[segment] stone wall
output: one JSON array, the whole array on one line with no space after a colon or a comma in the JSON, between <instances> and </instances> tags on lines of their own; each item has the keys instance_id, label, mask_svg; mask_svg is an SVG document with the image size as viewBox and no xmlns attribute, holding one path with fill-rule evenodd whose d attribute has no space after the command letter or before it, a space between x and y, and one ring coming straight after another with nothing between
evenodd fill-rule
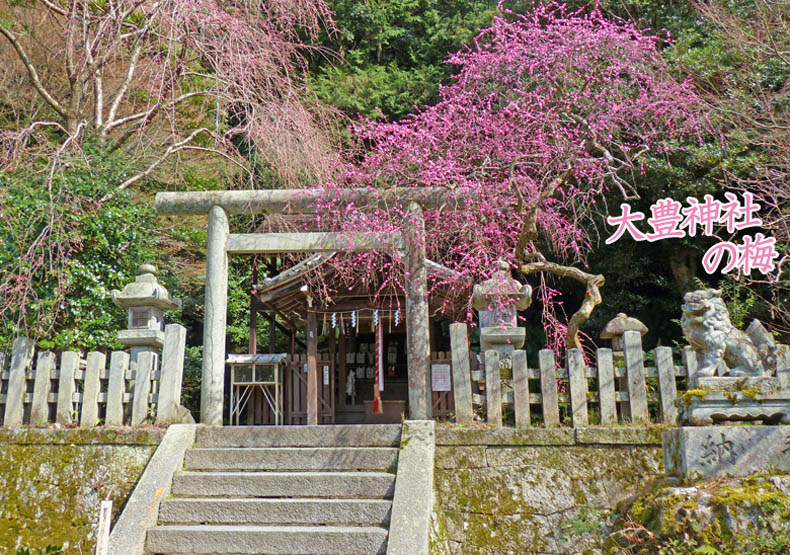
<instances>
[{"instance_id":1,"label":"stone wall","mask_svg":"<svg viewBox=\"0 0 790 555\"><path fill-rule=\"evenodd\" d=\"M436 431L436 450L434 488L436 496L431 551L436 554L573 553L599 553L617 503L635 494L651 480L663 472L660 428L496 429L459 429L438 427Z\"/></svg>"},{"instance_id":2,"label":"stone wall","mask_svg":"<svg viewBox=\"0 0 790 555\"><path fill-rule=\"evenodd\" d=\"M35 429L0 430L0 554L14 553L21 548L39 549L49 546L63 546L66 554L83 554L92 553L100 500L113 500L113 518L117 517L125 501L163 435L164 430L95 428L59 430Z\"/></svg>"}]
</instances>

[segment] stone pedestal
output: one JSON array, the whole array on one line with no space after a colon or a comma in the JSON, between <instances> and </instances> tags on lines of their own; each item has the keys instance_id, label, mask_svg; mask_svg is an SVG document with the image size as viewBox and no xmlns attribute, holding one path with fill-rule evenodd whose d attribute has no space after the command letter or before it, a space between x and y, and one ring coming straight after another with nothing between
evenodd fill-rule
<instances>
[{"instance_id":1,"label":"stone pedestal","mask_svg":"<svg viewBox=\"0 0 790 555\"><path fill-rule=\"evenodd\" d=\"M492 349L498 352L500 356L500 361L511 361L515 349L519 349L524 345L526 328L518 328L502 329L493 325L492 327L483 327L480 334L482 347L485 350ZM512 365L507 362L508 368Z\"/></svg>"},{"instance_id":2,"label":"stone pedestal","mask_svg":"<svg viewBox=\"0 0 790 555\"><path fill-rule=\"evenodd\" d=\"M745 476L755 472L764 472L770 469L778 471L790 471L790 427L780 426L701 426L677 428L663 432L662 439L666 471L679 477L696 479L720 476Z\"/></svg>"},{"instance_id":3,"label":"stone pedestal","mask_svg":"<svg viewBox=\"0 0 790 555\"><path fill-rule=\"evenodd\" d=\"M781 389L779 380L774 377L741 378L725 377L703 377L698 379L698 388L687 391L679 400L682 421L691 425L706 426L725 421L760 421L764 424L790 423L790 391Z\"/></svg>"}]
</instances>

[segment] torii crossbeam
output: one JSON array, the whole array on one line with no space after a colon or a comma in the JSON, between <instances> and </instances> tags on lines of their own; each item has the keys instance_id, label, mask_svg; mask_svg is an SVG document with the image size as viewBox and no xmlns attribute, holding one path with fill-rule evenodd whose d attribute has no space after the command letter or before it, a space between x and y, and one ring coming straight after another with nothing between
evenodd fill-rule
<instances>
[{"instance_id":1,"label":"torii crossbeam","mask_svg":"<svg viewBox=\"0 0 790 555\"><path fill-rule=\"evenodd\" d=\"M238 234L229 234L228 214L283 213L293 211L309 211L324 194L321 190L265 190L157 193L155 203L157 211L164 215L208 215L205 309L201 396L201 423L222 426L227 304L228 254L269 254L291 252L365 251L392 248L406 251L406 323L410 419L428 419L432 418L428 302L425 257L423 208L434 208L447 205L452 209L462 206L462 199L453 191L441 188L394 188L389 190L345 189L333 193L333 198L365 205L378 204L406 204L405 234L358 234L354 236L334 232ZM308 424L317 424L317 368L308 369Z\"/></svg>"}]
</instances>

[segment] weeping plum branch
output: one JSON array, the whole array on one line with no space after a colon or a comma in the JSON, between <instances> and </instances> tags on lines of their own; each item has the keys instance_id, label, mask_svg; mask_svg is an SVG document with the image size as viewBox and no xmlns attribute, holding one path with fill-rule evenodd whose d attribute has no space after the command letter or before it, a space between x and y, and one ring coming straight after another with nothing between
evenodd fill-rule
<instances>
[{"instance_id":1,"label":"weeping plum branch","mask_svg":"<svg viewBox=\"0 0 790 555\"><path fill-rule=\"evenodd\" d=\"M634 24L607 20L599 11L575 12L555 4L537 7L527 15L496 19L492 27L481 32L472 45L448 58L457 70L453 82L441 89L439 102L400 122L363 121L354 127L358 143L355 162L347 165L341 179L323 184L327 200L319 207L321 227L356 232L403 232L403 212L396 201L386 207L357 203L350 205L336 200L338 187L448 187L465 198L463 211L451 206L425 211L427 257L452 270L454 278L443 277L441 283L457 292L461 301L468 293L467 284L488 278L500 258L526 273L545 272L577 279L587 285L587 296L568 326L569 344L578 345L577 329L599 302L603 278L572 267L582 262L592 244L581 222L591 218L592 208L610 189L627 197L635 194L634 176L645 162L640 155L649 150L665 153L679 137L700 137L709 130L704 106L689 82L677 82L670 76L658 48L658 38L638 29ZM335 257L333 264L379 275L394 289L403 290L403 269L384 252L362 257ZM526 263L525 253L539 262Z\"/></svg>"}]
</instances>

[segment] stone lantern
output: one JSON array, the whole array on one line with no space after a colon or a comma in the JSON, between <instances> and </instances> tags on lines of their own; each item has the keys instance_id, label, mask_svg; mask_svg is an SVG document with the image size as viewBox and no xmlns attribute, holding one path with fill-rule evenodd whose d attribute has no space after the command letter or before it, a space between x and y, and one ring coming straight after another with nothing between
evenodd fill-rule
<instances>
[{"instance_id":1,"label":"stone lantern","mask_svg":"<svg viewBox=\"0 0 790 555\"><path fill-rule=\"evenodd\" d=\"M628 316L624 313L618 313L614 318L606 324L600 335L601 339L611 339L613 354L622 357L624 349L624 333L627 331L638 331L643 336L648 332L648 328L638 319Z\"/></svg>"},{"instance_id":2,"label":"stone lantern","mask_svg":"<svg viewBox=\"0 0 790 555\"><path fill-rule=\"evenodd\" d=\"M180 300L173 298L165 287L158 283L156 276L156 268L149 264L144 264L139 267L135 281L125 286L123 291L111 290L112 302L128 311L128 318L127 329L119 332L117 338L120 343L131 348L131 354L132 362L136 360L140 352L158 350L164 344L164 328L163 311L180 308Z\"/></svg>"},{"instance_id":3,"label":"stone lantern","mask_svg":"<svg viewBox=\"0 0 790 555\"><path fill-rule=\"evenodd\" d=\"M478 311L479 316L482 350L493 349L499 352L501 360L510 359L514 349L523 347L525 337L525 329L517 326L517 311L525 309L531 305L532 288L527 284L523 284L512 278L509 264L501 259L497 265L497 269L488 280L473 287L472 306Z\"/></svg>"}]
</instances>

